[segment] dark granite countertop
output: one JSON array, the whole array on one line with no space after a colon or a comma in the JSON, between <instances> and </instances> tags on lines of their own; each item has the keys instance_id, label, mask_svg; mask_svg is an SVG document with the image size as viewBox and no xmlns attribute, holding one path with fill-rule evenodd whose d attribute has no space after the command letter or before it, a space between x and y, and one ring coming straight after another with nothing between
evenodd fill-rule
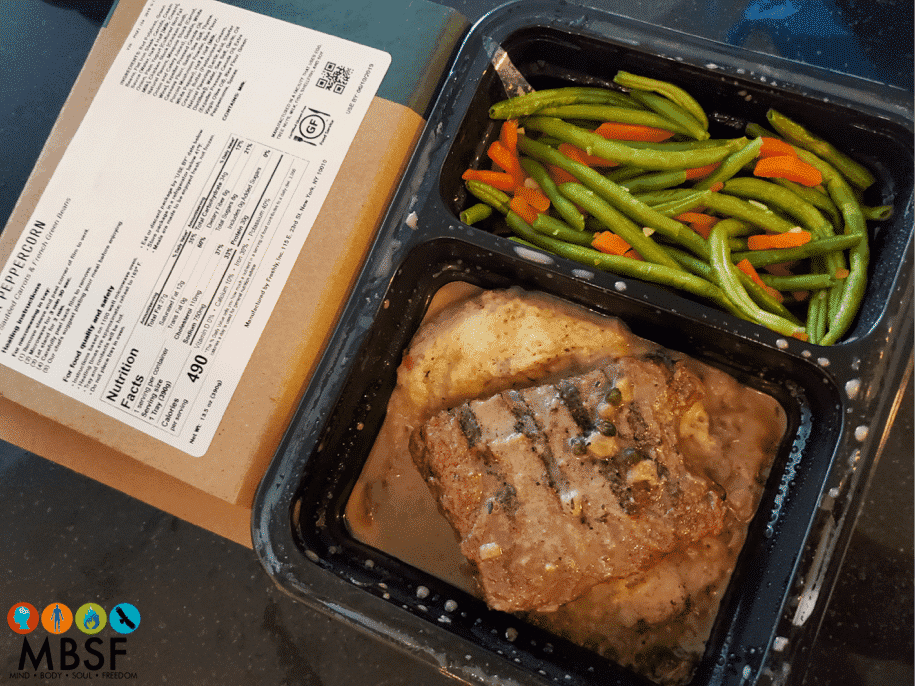
<instances>
[{"instance_id":1,"label":"dark granite countertop","mask_svg":"<svg viewBox=\"0 0 916 686\"><path fill-rule=\"evenodd\" d=\"M40 604L67 597L103 597L132 603L143 612L144 632L126 644L116 668L136 675L135 683L319 685L390 685L454 683L436 670L290 599L276 588L251 551L9 444L0 443L0 511L5 518L0 534L0 593L7 609L20 600ZM898 414L874 473L811 659L806 685L866 686L913 683L914 467L913 384L910 378L902 391ZM787 1L609 0L591 3L631 17L871 79L913 96L913 4L888 0L860 3L849 0ZM0 178L0 226L4 225L109 8L111 1L17 0L0 6L0 140L4 141ZM7 630L0 644L0 683L14 682L22 643L19 635ZM454 0L447 2L473 20L498 4L484 0Z\"/></svg>"}]
</instances>

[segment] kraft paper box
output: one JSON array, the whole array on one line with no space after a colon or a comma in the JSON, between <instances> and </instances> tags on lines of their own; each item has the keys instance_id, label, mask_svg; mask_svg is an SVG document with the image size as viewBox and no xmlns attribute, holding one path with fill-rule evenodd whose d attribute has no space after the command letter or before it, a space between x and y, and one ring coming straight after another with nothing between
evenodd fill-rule
<instances>
[{"instance_id":1,"label":"kraft paper box","mask_svg":"<svg viewBox=\"0 0 916 686\"><path fill-rule=\"evenodd\" d=\"M426 108L466 23L460 15L432 3L405 2L404 15L363 2L214 3L209 0L121 0L101 31L5 229L0 237L0 426L0 438L73 469L192 522L249 546L250 500L292 416L360 268L422 128ZM131 149L117 148L98 132L105 121L113 141L125 136L118 97L134 108L131 126L158 109L175 115L165 127L176 140L177 157L155 154L157 142L130 134ZM245 104L262 106L267 133L245 134ZM162 166L148 178L165 178L161 186L131 187L131 177L144 166ZM278 75L290 61L276 59L286 44L297 46L291 80ZM350 145L332 147L331 137L344 139L352 126ZM191 133L183 137L180 119L188 112ZM270 20L246 10L247 4L274 15ZM301 43L301 26L319 32ZM219 120L236 122L224 137ZM184 64L185 76L165 73ZM269 109L273 91L278 91L276 111ZM118 202L137 211L117 213ZM336 35L354 43L335 45ZM119 78L104 82L114 68Z\"/></svg>"}]
</instances>

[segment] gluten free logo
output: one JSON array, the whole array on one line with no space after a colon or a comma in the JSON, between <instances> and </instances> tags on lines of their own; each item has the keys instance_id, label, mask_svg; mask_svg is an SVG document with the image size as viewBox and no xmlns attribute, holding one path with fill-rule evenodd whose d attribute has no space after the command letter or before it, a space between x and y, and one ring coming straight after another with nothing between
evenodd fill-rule
<instances>
[{"instance_id":1,"label":"gluten free logo","mask_svg":"<svg viewBox=\"0 0 916 686\"><path fill-rule=\"evenodd\" d=\"M333 120L329 114L307 106L301 113L298 124L292 135L293 139L300 142L304 142L314 146L322 143L333 123Z\"/></svg>"}]
</instances>

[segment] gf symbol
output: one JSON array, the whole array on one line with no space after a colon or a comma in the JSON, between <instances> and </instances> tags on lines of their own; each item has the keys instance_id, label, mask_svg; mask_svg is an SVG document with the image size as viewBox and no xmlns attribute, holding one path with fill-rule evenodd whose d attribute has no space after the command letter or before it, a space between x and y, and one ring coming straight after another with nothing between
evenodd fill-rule
<instances>
[{"instance_id":1,"label":"gf symbol","mask_svg":"<svg viewBox=\"0 0 916 686\"><path fill-rule=\"evenodd\" d=\"M299 133L302 139L306 141L313 141L319 139L326 131L328 127L329 115L308 107L308 112L301 118L298 127Z\"/></svg>"}]
</instances>

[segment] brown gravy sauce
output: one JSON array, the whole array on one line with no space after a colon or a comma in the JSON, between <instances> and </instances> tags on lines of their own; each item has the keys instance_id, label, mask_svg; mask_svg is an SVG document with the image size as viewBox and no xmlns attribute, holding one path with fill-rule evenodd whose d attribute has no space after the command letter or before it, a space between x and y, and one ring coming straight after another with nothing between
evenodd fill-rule
<instances>
[{"instance_id":1,"label":"brown gravy sauce","mask_svg":"<svg viewBox=\"0 0 916 686\"><path fill-rule=\"evenodd\" d=\"M511 294L534 307L535 318L525 310L518 320L508 321L506 334L487 341L488 334L457 324L450 313L481 291L459 281L438 291L405 360L417 349L429 349L439 329L450 333L435 354L438 360L450 360L451 345L463 359L476 346L493 354L492 368L469 372L460 363L443 362L448 369L399 369L399 382L389 402L387 417L346 507L347 522L355 538L481 598L471 567L459 551L457 539L411 459L406 443L411 431L433 413L471 397L483 397L515 385L526 385L583 368L611 354L639 354L659 347L629 333L618 320L597 315L550 298L513 289ZM689 463L724 488L728 511L726 526L718 536L705 538L670 554L641 574L596 585L585 595L551 613L526 613L526 620L629 667L662 685L686 683L703 649L771 465L787 427L784 411L775 399L739 383L730 375L691 359L691 368L703 379L707 390L705 410L681 421L681 449ZM517 336L534 336L537 351L521 362L500 359L500 344L518 345ZM561 355L525 327L553 328L548 337L574 335L588 342L579 344L560 343ZM557 316L543 314L553 307Z\"/></svg>"}]
</instances>

